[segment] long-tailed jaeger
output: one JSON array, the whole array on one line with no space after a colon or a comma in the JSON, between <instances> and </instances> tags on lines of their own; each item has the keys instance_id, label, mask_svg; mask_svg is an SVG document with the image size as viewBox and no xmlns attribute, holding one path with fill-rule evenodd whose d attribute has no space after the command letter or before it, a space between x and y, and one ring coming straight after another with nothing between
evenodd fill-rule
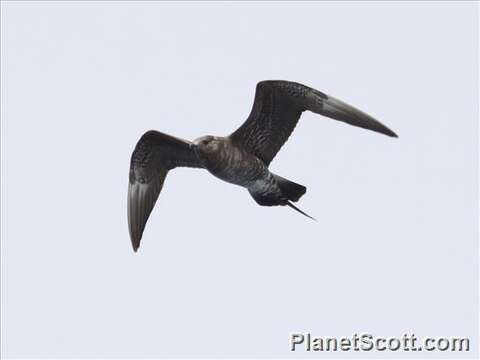
<instances>
[{"instance_id":1,"label":"long-tailed jaeger","mask_svg":"<svg viewBox=\"0 0 480 360\"><path fill-rule=\"evenodd\" d=\"M287 205L305 215L311 217L293 205L306 191L306 187L269 172L269 165L294 129L302 113L307 110L359 127L378 132L391 137L398 137L393 131L367 114L337 99L312 88L295 82L270 80L257 83L253 107L248 118L238 129L228 136L203 136L191 142L152 130L145 133L137 143L131 158L128 194L128 224L133 249L137 251L147 221L163 186L168 171L178 167L204 168L213 175L227 182L245 187L258 204L264 206L283 206Z\"/></svg>"}]
</instances>

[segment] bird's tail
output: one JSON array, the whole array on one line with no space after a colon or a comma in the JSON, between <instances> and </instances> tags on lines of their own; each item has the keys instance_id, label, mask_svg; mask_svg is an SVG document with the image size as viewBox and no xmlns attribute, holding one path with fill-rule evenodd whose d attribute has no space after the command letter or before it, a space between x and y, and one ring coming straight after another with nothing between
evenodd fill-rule
<instances>
[{"instance_id":1,"label":"bird's tail","mask_svg":"<svg viewBox=\"0 0 480 360\"><path fill-rule=\"evenodd\" d=\"M306 193L307 188L304 186L294 182L286 179L278 175L273 174L277 184L279 186L283 196L289 200L295 202L297 202L300 198L302 196Z\"/></svg>"},{"instance_id":2,"label":"bird's tail","mask_svg":"<svg viewBox=\"0 0 480 360\"><path fill-rule=\"evenodd\" d=\"M309 218L315 221L316 221L316 219L306 213L298 208L289 201L287 201L286 205L287 205L296 211Z\"/></svg>"}]
</instances>

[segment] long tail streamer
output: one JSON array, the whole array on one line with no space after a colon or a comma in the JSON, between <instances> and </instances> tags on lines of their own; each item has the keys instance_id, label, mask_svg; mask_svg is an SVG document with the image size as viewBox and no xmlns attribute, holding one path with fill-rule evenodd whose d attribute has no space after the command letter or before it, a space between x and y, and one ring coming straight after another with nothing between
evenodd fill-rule
<instances>
[{"instance_id":1,"label":"long tail streamer","mask_svg":"<svg viewBox=\"0 0 480 360\"><path fill-rule=\"evenodd\" d=\"M316 221L316 219L306 213L298 208L289 201L287 201L287 205L298 212L307 217L315 221Z\"/></svg>"}]
</instances>

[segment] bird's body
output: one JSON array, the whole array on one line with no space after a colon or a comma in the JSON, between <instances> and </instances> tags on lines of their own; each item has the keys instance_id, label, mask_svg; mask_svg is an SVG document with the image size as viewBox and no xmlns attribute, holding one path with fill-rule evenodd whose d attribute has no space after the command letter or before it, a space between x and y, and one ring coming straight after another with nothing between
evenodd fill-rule
<instances>
[{"instance_id":1,"label":"bird's body","mask_svg":"<svg viewBox=\"0 0 480 360\"><path fill-rule=\"evenodd\" d=\"M227 137L204 136L190 142L155 131L149 131L141 137L132 155L130 170L130 179L128 201L129 230L134 250L137 250L148 218L161 190L168 171L179 166L203 168L219 179L246 188L257 203L264 206L288 205L303 214L309 216L293 205L306 191L306 187L283 178L269 171L269 164L293 131L302 112L307 110L360 127L379 132L389 136L396 137L395 133L368 115L330 96L301 84L285 81L263 81L258 84L253 107L250 115L243 125L233 133Z\"/></svg>"},{"instance_id":2,"label":"bird's body","mask_svg":"<svg viewBox=\"0 0 480 360\"><path fill-rule=\"evenodd\" d=\"M261 187L265 187L272 184L273 175L269 171L267 166L258 158L241 147L236 145L227 137L214 137L206 136L198 139L193 142L192 146L203 167L216 177L224 181L250 189L255 189ZM202 141L208 141L204 146Z\"/></svg>"}]
</instances>

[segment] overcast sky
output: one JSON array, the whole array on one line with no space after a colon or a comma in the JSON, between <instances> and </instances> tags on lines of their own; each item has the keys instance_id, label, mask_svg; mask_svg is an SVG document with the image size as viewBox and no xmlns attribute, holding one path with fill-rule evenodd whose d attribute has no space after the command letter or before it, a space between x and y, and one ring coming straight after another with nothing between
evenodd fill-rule
<instances>
[{"instance_id":1,"label":"overcast sky","mask_svg":"<svg viewBox=\"0 0 480 360\"><path fill-rule=\"evenodd\" d=\"M3 357L45 358L62 357L289 357L288 333L306 330L317 336L348 336L365 331L377 336L400 336L404 331L423 336L469 336L478 340L478 14L476 2L460 3L224 3L86 2L2 2L2 80L2 286L1 349ZM178 169L170 173L145 231L140 252L133 253L127 231L126 200L130 155L141 134L150 128L190 140L205 134L228 135L244 121L251 108L256 82L266 79L282 79L300 82L337 97L373 115L400 135L394 139L305 112L293 135L271 165L272 171L308 187L298 206L319 220L315 223L285 207L260 208L243 188L222 182L201 169ZM335 357L412 356L416 353L335 353L319 355ZM449 353L422 353L424 357L440 357ZM301 352L296 357L320 356ZM473 351L454 356L476 356Z\"/></svg>"}]
</instances>

